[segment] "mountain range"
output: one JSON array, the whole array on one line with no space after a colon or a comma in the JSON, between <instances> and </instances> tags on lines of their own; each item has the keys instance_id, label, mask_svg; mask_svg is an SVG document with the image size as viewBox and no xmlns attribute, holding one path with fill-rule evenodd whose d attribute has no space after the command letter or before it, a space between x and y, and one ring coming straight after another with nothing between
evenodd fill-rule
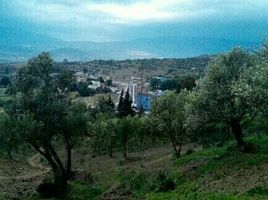
<instances>
[{"instance_id":1,"label":"mountain range","mask_svg":"<svg viewBox=\"0 0 268 200\"><path fill-rule=\"evenodd\" d=\"M202 55L210 55L228 51L235 46L239 46L250 49L255 49L260 43L253 41L243 41L229 40L221 38L187 37L179 37L173 36L167 37L147 38L143 38L127 41L99 42L83 41L65 41L49 36L21 30L0 27L0 62L23 62L41 52L46 51L50 52L54 60L61 61L66 58L71 61L87 61L97 59L113 59L117 60L122 59L151 58L177 58L192 57Z\"/></svg>"}]
</instances>

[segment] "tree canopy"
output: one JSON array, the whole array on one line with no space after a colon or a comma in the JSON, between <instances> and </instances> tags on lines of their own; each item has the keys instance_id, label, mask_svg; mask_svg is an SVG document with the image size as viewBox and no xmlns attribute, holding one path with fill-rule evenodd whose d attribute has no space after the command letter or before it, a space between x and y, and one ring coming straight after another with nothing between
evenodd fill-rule
<instances>
[{"instance_id":1,"label":"tree canopy","mask_svg":"<svg viewBox=\"0 0 268 200\"><path fill-rule=\"evenodd\" d=\"M66 71L61 75L56 78L52 76L52 62L53 62L48 53L43 53L38 56L29 60L26 66L19 68L12 83L12 87L15 92L14 94L16 97L7 105L5 110L7 114L7 123L15 123L16 132L21 141L29 144L46 159L51 166L54 174L54 181L57 186L64 186L70 177L71 169L71 151L76 142L78 137L86 132L87 126L86 107L82 104L72 104L67 95L72 79L73 81L72 74ZM53 146L57 139L61 139L65 142L67 159L66 166Z\"/></svg>"}]
</instances>

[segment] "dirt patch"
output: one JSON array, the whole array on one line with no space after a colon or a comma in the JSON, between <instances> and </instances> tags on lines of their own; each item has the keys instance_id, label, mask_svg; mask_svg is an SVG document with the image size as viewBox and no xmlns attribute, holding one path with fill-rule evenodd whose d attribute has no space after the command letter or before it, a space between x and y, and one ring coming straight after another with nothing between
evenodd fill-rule
<instances>
[{"instance_id":1,"label":"dirt patch","mask_svg":"<svg viewBox=\"0 0 268 200\"><path fill-rule=\"evenodd\" d=\"M0 193L4 199L15 199L28 198L32 197L35 193L36 188L42 181L45 176L49 173L49 169L36 165L36 155L29 159L27 163L19 163L14 161L8 160L1 158L0 161L1 165L0 166Z\"/></svg>"},{"instance_id":2,"label":"dirt patch","mask_svg":"<svg viewBox=\"0 0 268 200\"><path fill-rule=\"evenodd\" d=\"M118 188L113 188L106 192L102 195L101 200L130 200L134 199L134 196L132 192L130 191L123 191Z\"/></svg>"},{"instance_id":3,"label":"dirt patch","mask_svg":"<svg viewBox=\"0 0 268 200\"><path fill-rule=\"evenodd\" d=\"M238 171L231 175L226 175L218 180L214 180L206 183L202 186L201 190L203 190L213 192L217 192L240 193L244 193L253 188L258 187L267 187L268 183L268 163L263 163L262 165L245 170Z\"/></svg>"}]
</instances>

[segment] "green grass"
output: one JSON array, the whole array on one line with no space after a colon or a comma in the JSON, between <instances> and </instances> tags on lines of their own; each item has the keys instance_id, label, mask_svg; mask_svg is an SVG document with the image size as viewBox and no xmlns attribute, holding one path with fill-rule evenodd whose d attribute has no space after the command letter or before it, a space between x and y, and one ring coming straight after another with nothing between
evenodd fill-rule
<instances>
[{"instance_id":1,"label":"green grass","mask_svg":"<svg viewBox=\"0 0 268 200\"><path fill-rule=\"evenodd\" d=\"M169 193L161 193L155 194L156 193L147 195L147 199L150 200L193 200L263 200L267 199L267 197L257 196L251 196L251 197L247 195L239 195L225 194L217 193L219 194L205 193L191 193L187 194Z\"/></svg>"},{"instance_id":2,"label":"green grass","mask_svg":"<svg viewBox=\"0 0 268 200\"><path fill-rule=\"evenodd\" d=\"M260 187L259 186L251 189L247 192L249 194L247 195L254 196L258 195L263 196L267 196L268 199L268 188Z\"/></svg>"},{"instance_id":3,"label":"green grass","mask_svg":"<svg viewBox=\"0 0 268 200\"><path fill-rule=\"evenodd\" d=\"M37 193L31 198L27 198L27 200L31 199L33 200L37 200L41 199L46 200L92 200L99 199L99 197L103 191L99 188L93 188L92 186L86 185L76 182L70 182L67 187L65 192L61 195L56 198L50 198L48 199L40 198L38 194ZM1 200L1 196L0 195L0 200Z\"/></svg>"},{"instance_id":4,"label":"green grass","mask_svg":"<svg viewBox=\"0 0 268 200\"><path fill-rule=\"evenodd\" d=\"M231 142L222 147L214 147L193 153L189 155L185 155L174 161L173 172L173 176L176 177L176 187L175 191L158 193L154 192L147 194L147 199L152 200L176 199L217 200L243 200L254 199L258 200L263 199L268 199L268 190L264 182L262 183L262 175L263 171L260 170L262 165L268 160L268 136L263 136L261 137L250 137L246 138L247 142L253 143L259 147L258 151L254 153L242 153L237 150L234 142ZM250 190L241 186L232 184L224 184L229 180L235 182L242 182L246 181L246 187L251 187ZM213 181L216 183L210 187L205 184ZM264 186L255 186L261 184ZM252 182L248 181L252 178ZM240 178L242 180L235 180ZM217 189L218 186L221 189Z\"/></svg>"},{"instance_id":5,"label":"green grass","mask_svg":"<svg viewBox=\"0 0 268 200\"><path fill-rule=\"evenodd\" d=\"M251 199L256 200L263 200L268 199L268 162L268 136L264 135L260 137L251 136L246 138L247 142L258 145L257 151L250 153L242 153L236 149L236 145L234 141L228 143L222 147L212 147L201 150L188 155L184 155L177 159L169 157L171 151L165 151L168 149L152 149L146 153L147 158L136 161L129 161L121 162L120 155L112 159L105 157L99 157L88 159L91 162L82 169L91 169L95 186L82 184L77 182L70 182L68 189L63 195L57 198L61 200L84 199L98 199L106 192L120 197L120 193L129 192L136 199L161 200L193 200L247 200ZM0 193L0 199L3 198Z\"/></svg>"},{"instance_id":6,"label":"green grass","mask_svg":"<svg viewBox=\"0 0 268 200\"><path fill-rule=\"evenodd\" d=\"M68 192L67 192L63 195L58 198L58 199L63 200L92 200L97 199L97 198L102 192L102 190L98 188L93 188L87 185L82 184L75 182L70 182L67 189Z\"/></svg>"}]
</instances>

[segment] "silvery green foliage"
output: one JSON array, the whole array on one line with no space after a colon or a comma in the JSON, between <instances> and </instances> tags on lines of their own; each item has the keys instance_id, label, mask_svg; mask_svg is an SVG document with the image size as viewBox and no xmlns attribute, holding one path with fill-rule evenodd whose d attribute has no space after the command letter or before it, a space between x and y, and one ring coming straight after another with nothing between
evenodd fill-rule
<instances>
[{"instance_id":1,"label":"silvery green foliage","mask_svg":"<svg viewBox=\"0 0 268 200\"><path fill-rule=\"evenodd\" d=\"M176 94L175 92L171 91L169 91L164 95L160 97L153 100L153 104L152 109L151 116L158 128L170 138L173 144L176 155L178 153L174 145L179 144L181 144L186 138L186 133L185 122L186 120L185 105L188 92L186 90L182 90L180 94Z\"/></svg>"},{"instance_id":2,"label":"silvery green foliage","mask_svg":"<svg viewBox=\"0 0 268 200\"><path fill-rule=\"evenodd\" d=\"M242 72L238 81L233 85L232 86L232 92L234 93L235 97L235 105L238 107L242 107L246 105L247 107L247 112L246 114L250 117L255 117L258 113L262 111L262 109L267 109L268 101L268 63L264 62L260 62L262 63L258 63L252 67L249 68Z\"/></svg>"},{"instance_id":3,"label":"silvery green foliage","mask_svg":"<svg viewBox=\"0 0 268 200\"><path fill-rule=\"evenodd\" d=\"M197 89L195 96L198 100L199 108L205 113L207 120L211 120L215 121L219 120L229 123L231 119L236 119L241 120L247 112L252 106L248 96L241 93L241 87L247 87L244 89L249 90L252 86L247 86L247 84L251 85L252 84L248 79L248 73L251 69L255 67L254 57L240 49L235 49L230 53L225 55L221 55L215 58L209 65L207 69L205 77L199 81Z\"/></svg>"},{"instance_id":4,"label":"silvery green foliage","mask_svg":"<svg viewBox=\"0 0 268 200\"><path fill-rule=\"evenodd\" d=\"M260 61L257 56L248 53L238 48L236 48L230 53L216 57L209 65L204 78L200 79L197 83L195 90L188 95L186 107L187 118L186 123L187 130L191 132L197 131L207 123L216 122L224 122L231 125L232 124L232 120L240 123L245 119L253 119L264 110L267 110L268 88L268 64L264 61Z\"/></svg>"}]
</instances>

